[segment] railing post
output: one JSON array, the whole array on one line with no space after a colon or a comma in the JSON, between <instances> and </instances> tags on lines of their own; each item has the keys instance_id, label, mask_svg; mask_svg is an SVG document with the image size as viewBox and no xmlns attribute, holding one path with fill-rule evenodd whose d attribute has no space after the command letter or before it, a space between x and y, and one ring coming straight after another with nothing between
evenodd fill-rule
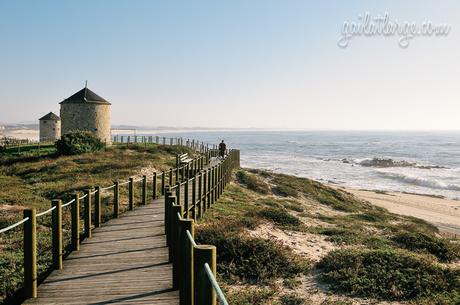
<instances>
[{"instance_id":1,"label":"railing post","mask_svg":"<svg viewBox=\"0 0 460 305\"><path fill-rule=\"evenodd\" d=\"M170 168L169 173L169 185L172 186L173 184L173 168Z\"/></svg>"},{"instance_id":2,"label":"railing post","mask_svg":"<svg viewBox=\"0 0 460 305\"><path fill-rule=\"evenodd\" d=\"M173 205L175 205L176 201L176 197L172 195L172 193L169 187L168 188L168 192L171 196L169 196L169 200L167 204L167 209L164 213L168 213L168 229L167 236L168 248L169 262L173 262L173 246L174 248L173 241L173 228L174 222L172 210Z\"/></svg>"},{"instance_id":3,"label":"railing post","mask_svg":"<svg viewBox=\"0 0 460 305\"><path fill-rule=\"evenodd\" d=\"M71 225L72 245L72 249L77 252L80 248L80 202L79 195L78 193L74 195L75 202L72 204L71 209Z\"/></svg>"},{"instance_id":4,"label":"railing post","mask_svg":"<svg viewBox=\"0 0 460 305\"><path fill-rule=\"evenodd\" d=\"M168 188L165 193L164 200L164 225L165 227L166 243L168 247L170 245L169 238L169 218L170 214L169 212L170 198L172 195L169 189L170 188Z\"/></svg>"},{"instance_id":5,"label":"railing post","mask_svg":"<svg viewBox=\"0 0 460 305\"><path fill-rule=\"evenodd\" d=\"M216 172L218 173L217 178L217 196L216 196L218 200L220 198L221 188L221 181L222 183L221 179L222 167L222 163L220 163L217 167L218 171Z\"/></svg>"},{"instance_id":6,"label":"railing post","mask_svg":"<svg viewBox=\"0 0 460 305\"><path fill-rule=\"evenodd\" d=\"M180 164L176 167L175 172L175 182L178 183L176 182L180 181L180 176L179 178L180 174L180 169L179 171Z\"/></svg>"},{"instance_id":7,"label":"railing post","mask_svg":"<svg viewBox=\"0 0 460 305\"><path fill-rule=\"evenodd\" d=\"M196 192L196 188L197 180L196 182L196 177L195 175L192 181L192 219L196 220L197 213L196 212L197 203Z\"/></svg>"},{"instance_id":8,"label":"railing post","mask_svg":"<svg viewBox=\"0 0 460 305\"><path fill-rule=\"evenodd\" d=\"M161 195L165 195L165 171L162 171L161 187Z\"/></svg>"},{"instance_id":9,"label":"railing post","mask_svg":"<svg viewBox=\"0 0 460 305\"><path fill-rule=\"evenodd\" d=\"M91 197L91 190L89 189L84 191L84 192L86 196L84 203L84 223L85 237L90 239L92 235L91 230L91 218L92 214Z\"/></svg>"},{"instance_id":10,"label":"railing post","mask_svg":"<svg viewBox=\"0 0 460 305\"><path fill-rule=\"evenodd\" d=\"M221 163L219 167L219 191L218 189L219 193L218 197L219 199L223 191L223 163Z\"/></svg>"},{"instance_id":11,"label":"railing post","mask_svg":"<svg viewBox=\"0 0 460 305\"><path fill-rule=\"evenodd\" d=\"M217 201L218 197L218 165L217 165L213 168L215 169L214 174L214 180L215 178L214 187L214 199L213 203L215 203Z\"/></svg>"},{"instance_id":12,"label":"railing post","mask_svg":"<svg viewBox=\"0 0 460 305\"><path fill-rule=\"evenodd\" d=\"M211 201L210 203L211 205L214 204L215 198L215 167L212 167L211 170L211 177L212 175L211 182Z\"/></svg>"},{"instance_id":13,"label":"railing post","mask_svg":"<svg viewBox=\"0 0 460 305\"><path fill-rule=\"evenodd\" d=\"M153 177L153 191L152 196L154 201L157 197L157 174L158 173L154 172Z\"/></svg>"},{"instance_id":14,"label":"railing post","mask_svg":"<svg viewBox=\"0 0 460 305\"><path fill-rule=\"evenodd\" d=\"M147 201L147 179L146 175L143 175L142 182L142 205L146 205Z\"/></svg>"},{"instance_id":15,"label":"railing post","mask_svg":"<svg viewBox=\"0 0 460 305\"><path fill-rule=\"evenodd\" d=\"M177 204L172 207L172 238L173 260L173 289L179 289L180 267L180 249L179 245L180 221L179 214L182 218L183 212L183 207Z\"/></svg>"},{"instance_id":16,"label":"railing post","mask_svg":"<svg viewBox=\"0 0 460 305\"><path fill-rule=\"evenodd\" d=\"M181 258L180 267L181 265L180 272L181 273L179 282L180 292L180 305L193 305L193 291L194 286L193 279L194 279L193 272L193 247L191 243L187 234L188 230L193 238L194 236L194 221L190 219L181 219L180 222L180 234L179 232L180 240L180 260ZM200 303L195 305L201 305Z\"/></svg>"},{"instance_id":17,"label":"railing post","mask_svg":"<svg viewBox=\"0 0 460 305\"><path fill-rule=\"evenodd\" d=\"M119 181L115 181L114 192L114 218L118 218L119 216Z\"/></svg>"},{"instance_id":18,"label":"railing post","mask_svg":"<svg viewBox=\"0 0 460 305\"><path fill-rule=\"evenodd\" d=\"M198 217L201 218L202 216L203 196L202 197L203 177L203 173L201 172L199 173L198 182Z\"/></svg>"},{"instance_id":19,"label":"railing post","mask_svg":"<svg viewBox=\"0 0 460 305\"><path fill-rule=\"evenodd\" d=\"M180 187L181 189L181 184L178 180L176 183L176 203L177 205L181 205L181 192Z\"/></svg>"},{"instance_id":20,"label":"railing post","mask_svg":"<svg viewBox=\"0 0 460 305\"><path fill-rule=\"evenodd\" d=\"M29 218L29 220L24 223L23 237L24 241L23 249L24 253L24 288L25 298L37 298L37 273L36 240L36 209L27 209L23 211L23 218Z\"/></svg>"},{"instance_id":21,"label":"railing post","mask_svg":"<svg viewBox=\"0 0 460 305\"><path fill-rule=\"evenodd\" d=\"M96 193L95 194L95 213L94 224L96 228L100 227L101 221L101 191L99 186L96 186L95 189Z\"/></svg>"},{"instance_id":22,"label":"railing post","mask_svg":"<svg viewBox=\"0 0 460 305\"><path fill-rule=\"evenodd\" d=\"M203 201L201 205L202 207L202 214L204 214L206 212L207 208L207 170L204 170L203 173Z\"/></svg>"},{"instance_id":23,"label":"railing post","mask_svg":"<svg viewBox=\"0 0 460 305\"><path fill-rule=\"evenodd\" d=\"M207 203L207 208L210 208L212 199L211 187L212 183L212 168L207 170L208 179L207 194L208 192Z\"/></svg>"},{"instance_id":24,"label":"railing post","mask_svg":"<svg viewBox=\"0 0 460 305\"><path fill-rule=\"evenodd\" d=\"M214 275L216 274L216 247L211 245L198 245L194 247L193 253L194 261L193 263L194 267L194 304L207 305L216 305L216 294L210 281L206 273L204 265L207 263L211 269Z\"/></svg>"},{"instance_id":25,"label":"railing post","mask_svg":"<svg viewBox=\"0 0 460 305\"><path fill-rule=\"evenodd\" d=\"M129 203L129 209L130 211L134 210L134 180L131 176L129 179L128 189Z\"/></svg>"},{"instance_id":26,"label":"railing post","mask_svg":"<svg viewBox=\"0 0 460 305\"><path fill-rule=\"evenodd\" d=\"M189 180L187 179L184 186L184 218L188 219L189 218Z\"/></svg>"},{"instance_id":27,"label":"railing post","mask_svg":"<svg viewBox=\"0 0 460 305\"><path fill-rule=\"evenodd\" d=\"M52 212L52 248L53 256L52 254L53 262L53 268L56 270L62 270L62 252L63 248L62 243L63 243L62 228L62 200L52 200L51 206L55 208Z\"/></svg>"}]
</instances>

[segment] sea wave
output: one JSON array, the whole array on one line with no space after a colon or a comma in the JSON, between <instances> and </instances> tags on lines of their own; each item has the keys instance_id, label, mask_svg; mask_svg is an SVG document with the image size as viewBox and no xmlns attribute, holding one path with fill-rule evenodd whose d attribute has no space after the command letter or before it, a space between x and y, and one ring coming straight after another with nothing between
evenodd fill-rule
<instances>
[{"instance_id":1,"label":"sea wave","mask_svg":"<svg viewBox=\"0 0 460 305\"><path fill-rule=\"evenodd\" d=\"M439 180L431 179L424 178L406 174L383 171L379 171L379 175L386 178L409 184L414 185L425 187L433 189L445 190L460 191L460 185L453 184L444 182Z\"/></svg>"}]
</instances>

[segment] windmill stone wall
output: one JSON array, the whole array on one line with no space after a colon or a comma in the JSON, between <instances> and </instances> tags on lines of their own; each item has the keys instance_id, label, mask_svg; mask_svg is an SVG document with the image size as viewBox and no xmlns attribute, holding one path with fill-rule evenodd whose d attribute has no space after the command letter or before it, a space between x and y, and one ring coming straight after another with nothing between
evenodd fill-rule
<instances>
[{"instance_id":1,"label":"windmill stone wall","mask_svg":"<svg viewBox=\"0 0 460 305\"><path fill-rule=\"evenodd\" d=\"M39 119L39 136L40 142L55 141L59 139L60 139L61 133L61 121L60 117L51 112Z\"/></svg>"},{"instance_id":2,"label":"windmill stone wall","mask_svg":"<svg viewBox=\"0 0 460 305\"><path fill-rule=\"evenodd\" d=\"M92 133L102 141L107 144L111 144L111 104L107 101L90 90L86 88L84 88L62 102L60 112L62 123L62 135L72 132L79 131L87 131Z\"/></svg>"}]
</instances>

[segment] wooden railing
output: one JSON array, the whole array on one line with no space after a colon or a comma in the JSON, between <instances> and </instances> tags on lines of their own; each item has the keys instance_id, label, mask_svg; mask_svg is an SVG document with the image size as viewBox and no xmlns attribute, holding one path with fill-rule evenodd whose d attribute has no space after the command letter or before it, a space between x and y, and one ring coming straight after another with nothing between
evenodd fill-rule
<instances>
[{"instance_id":1,"label":"wooden railing","mask_svg":"<svg viewBox=\"0 0 460 305\"><path fill-rule=\"evenodd\" d=\"M112 218L118 218L121 212L120 188L124 186L128 187L128 210L133 210L136 204L134 199L135 183L141 182L141 198L140 205L146 205L150 184L151 186L151 199L157 199L161 195L167 194L178 185L185 185L194 180L196 176L201 177L204 168L210 161L212 157L217 157L217 151L201 142L193 140L184 140L180 138L162 138L162 144L183 145L194 149L201 154L187 164L159 172L154 173L148 176L144 175L136 180L132 177L124 181L115 181L113 185L105 187L97 186L93 189L86 189L83 195L77 193L73 195L73 199L65 203L58 199L52 200L50 209L39 213L34 209L24 209L22 220L5 228L0 229L0 233L5 233L23 224L23 238L24 290L23 298L37 298L37 218L51 213L52 249L52 270L62 270L64 253L63 234L63 224L62 219L66 207L70 207L71 221L70 220L71 242L68 248L70 252L79 250L82 239L91 237L93 228L101 227L102 219L102 195L104 191L113 190L113 205ZM224 164L229 164L227 160L234 160L236 151L232 151L229 156L216 166L209 170L212 174L213 180L212 190L216 189L223 177L217 178L216 173L218 167L221 172ZM80 207L83 200L83 214L84 232L82 237L80 226ZM194 212L197 203L194 199L191 206ZM172 196L167 195L168 203ZM215 200L217 193L210 200ZM122 142L113 142L118 145ZM175 185L172 189L170 185Z\"/></svg>"},{"instance_id":2,"label":"wooden railing","mask_svg":"<svg viewBox=\"0 0 460 305\"><path fill-rule=\"evenodd\" d=\"M230 180L233 169L240 166L239 162L240 158L238 150L231 150L218 164L197 173L191 178L183 182L178 182L173 186L168 186L165 195L165 228L169 250L169 259L173 264L173 287L180 290L180 305L216 305L216 293L222 305L228 304L216 280L216 247L211 245L196 245L194 238L194 228L196 219L202 217L206 210L212 207L220 197ZM192 193L190 199L189 184L191 184Z\"/></svg>"},{"instance_id":3,"label":"wooden railing","mask_svg":"<svg viewBox=\"0 0 460 305\"><path fill-rule=\"evenodd\" d=\"M39 141L27 139L22 139L7 137L0 137L0 155L2 152L15 153L20 153L24 151L36 151L39 153L41 152L42 148L46 148L50 146L54 145L54 141Z\"/></svg>"}]
</instances>

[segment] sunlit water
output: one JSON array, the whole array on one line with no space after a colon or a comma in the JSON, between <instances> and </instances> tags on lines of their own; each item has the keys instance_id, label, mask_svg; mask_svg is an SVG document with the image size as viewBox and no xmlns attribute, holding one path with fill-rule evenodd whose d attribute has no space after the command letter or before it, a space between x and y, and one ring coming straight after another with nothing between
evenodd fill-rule
<instances>
[{"instance_id":1,"label":"sunlit water","mask_svg":"<svg viewBox=\"0 0 460 305\"><path fill-rule=\"evenodd\" d=\"M228 146L241 149L241 165L247 167L267 169L277 172L312 178L321 181L357 188L412 192L426 194L441 195L451 198L460 198L460 133L396 132L337 132L307 131L285 132L274 131L247 132L217 131L215 132L194 132L168 133L167 136L179 136L197 139L216 144L223 138ZM375 158L384 159L380 163L372 160ZM138 135L142 135L138 130Z\"/></svg>"}]
</instances>

